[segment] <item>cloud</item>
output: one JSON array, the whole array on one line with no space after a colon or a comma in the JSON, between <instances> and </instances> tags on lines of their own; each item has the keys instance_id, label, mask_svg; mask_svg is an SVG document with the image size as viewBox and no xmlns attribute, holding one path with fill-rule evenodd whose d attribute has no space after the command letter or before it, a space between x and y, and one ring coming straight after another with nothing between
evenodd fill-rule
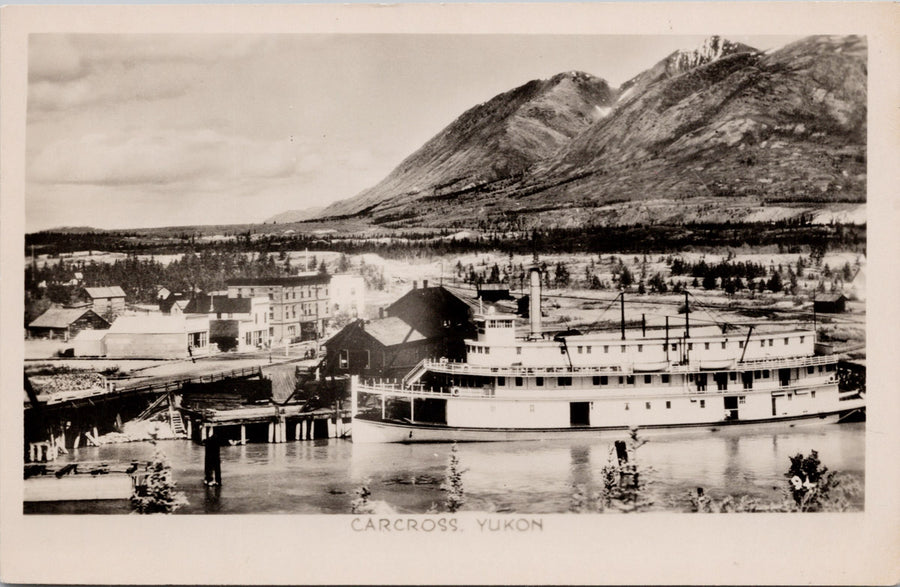
<instances>
[{"instance_id":1,"label":"cloud","mask_svg":"<svg viewBox=\"0 0 900 587\"><path fill-rule=\"evenodd\" d=\"M133 133L123 132L96 133L52 142L34 155L28 167L28 181L40 184L153 185L192 182L214 186L237 181L288 177L313 173L321 163L321 159L307 145L286 140L270 141L225 135L211 130L153 130Z\"/></svg>"}]
</instances>

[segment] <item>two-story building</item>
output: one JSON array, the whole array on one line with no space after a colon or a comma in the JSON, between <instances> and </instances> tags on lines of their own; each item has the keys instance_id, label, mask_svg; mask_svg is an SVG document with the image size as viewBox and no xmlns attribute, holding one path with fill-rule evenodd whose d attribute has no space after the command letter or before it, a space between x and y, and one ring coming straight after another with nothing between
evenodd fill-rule
<instances>
[{"instance_id":1,"label":"two-story building","mask_svg":"<svg viewBox=\"0 0 900 587\"><path fill-rule=\"evenodd\" d=\"M106 287L85 287L82 298L91 303L91 307L98 315L111 320L125 311L125 300L126 294L120 286L108 286Z\"/></svg>"},{"instance_id":2,"label":"two-story building","mask_svg":"<svg viewBox=\"0 0 900 587\"><path fill-rule=\"evenodd\" d=\"M307 273L299 275L271 278L234 278L226 281L229 298L242 298L265 297L269 300L268 327L269 340L274 344L286 341L294 341L315 339L323 333L328 319L332 316L329 301L331 275L316 273Z\"/></svg>"},{"instance_id":3,"label":"two-story building","mask_svg":"<svg viewBox=\"0 0 900 587\"><path fill-rule=\"evenodd\" d=\"M191 299L183 310L185 315L204 315L209 318L210 328L210 343L217 344L221 351L235 350L242 352L263 348L269 344L269 317L270 303L268 298L259 296L250 298L244 297L234 298L223 295L201 295Z\"/></svg>"}]
</instances>

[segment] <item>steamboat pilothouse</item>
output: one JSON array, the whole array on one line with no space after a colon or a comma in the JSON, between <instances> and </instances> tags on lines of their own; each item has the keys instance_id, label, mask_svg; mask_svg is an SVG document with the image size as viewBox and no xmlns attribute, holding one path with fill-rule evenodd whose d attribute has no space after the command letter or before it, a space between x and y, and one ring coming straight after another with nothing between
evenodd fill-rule
<instances>
[{"instance_id":1,"label":"steamboat pilothouse","mask_svg":"<svg viewBox=\"0 0 900 587\"><path fill-rule=\"evenodd\" d=\"M776 325L740 332L709 326L691 327L688 306L682 325L646 329L626 335L623 310L622 332L559 334L548 338L542 330L540 273L534 268L530 274L529 328L526 336L516 336L516 315L492 311L476 315L476 339L466 341L466 361L424 360L397 383L352 381L353 442L395 442L491 441L560 438L638 428L642 430L745 425L775 425L836 422L848 413L865 409L862 397L843 398L838 387L837 356L815 342L815 329L786 328Z\"/></svg>"}]
</instances>

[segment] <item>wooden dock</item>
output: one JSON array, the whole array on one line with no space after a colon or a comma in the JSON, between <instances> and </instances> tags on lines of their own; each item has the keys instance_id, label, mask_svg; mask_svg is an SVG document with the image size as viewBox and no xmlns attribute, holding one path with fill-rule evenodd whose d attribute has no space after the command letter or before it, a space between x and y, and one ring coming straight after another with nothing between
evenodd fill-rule
<instances>
[{"instance_id":1,"label":"wooden dock","mask_svg":"<svg viewBox=\"0 0 900 587\"><path fill-rule=\"evenodd\" d=\"M235 444L245 444L249 442L260 442L277 443L302 440L314 440L318 438L343 438L350 435L350 409L320 409L306 412L303 405L280 405L250 406L233 409L209 410L198 411L182 408L181 413L188 437L197 442L204 442L214 427L217 434Z\"/></svg>"}]
</instances>

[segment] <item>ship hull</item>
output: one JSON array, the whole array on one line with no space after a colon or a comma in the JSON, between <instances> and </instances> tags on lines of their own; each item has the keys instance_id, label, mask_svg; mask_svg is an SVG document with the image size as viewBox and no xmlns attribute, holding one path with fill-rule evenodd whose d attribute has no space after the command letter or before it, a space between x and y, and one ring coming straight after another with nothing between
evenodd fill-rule
<instances>
[{"instance_id":1,"label":"ship hull","mask_svg":"<svg viewBox=\"0 0 900 587\"><path fill-rule=\"evenodd\" d=\"M354 443L431 443L454 442L489 442L597 438L621 439L630 427L625 425L620 426L548 428L473 428L423 424L411 422L382 420L354 417L352 439ZM669 424L638 426L643 436L690 431L719 431L736 429L749 430L772 428L789 428L801 426L818 426L838 423L849 414L864 410L864 406L849 405L838 411L816 414L756 420L738 420L713 423L681 424Z\"/></svg>"}]
</instances>

